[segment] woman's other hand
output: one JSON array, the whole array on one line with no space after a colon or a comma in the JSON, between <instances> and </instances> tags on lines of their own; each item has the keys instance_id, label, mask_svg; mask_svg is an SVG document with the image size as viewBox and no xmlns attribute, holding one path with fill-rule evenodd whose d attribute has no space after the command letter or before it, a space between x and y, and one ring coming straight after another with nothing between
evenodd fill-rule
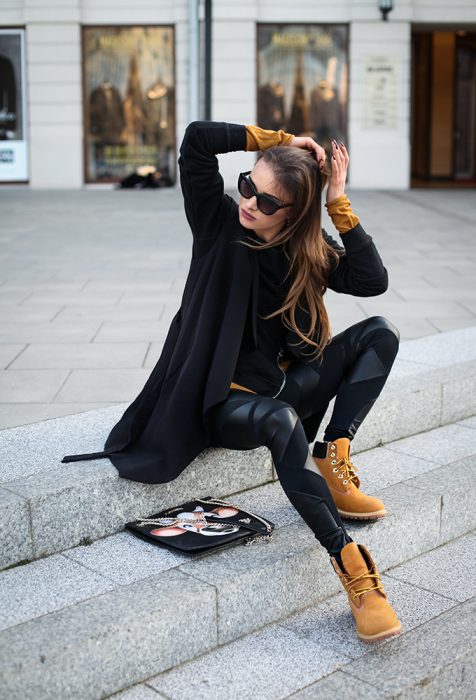
<instances>
[{"instance_id":1,"label":"woman's other hand","mask_svg":"<svg viewBox=\"0 0 476 700\"><path fill-rule=\"evenodd\" d=\"M324 167L326 159L326 153L323 147L318 144L310 137L294 137L286 146L292 146L300 148L305 148L314 151L317 160L322 171Z\"/></svg>"},{"instance_id":2,"label":"woman's other hand","mask_svg":"<svg viewBox=\"0 0 476 700\"><path fill-rule=\"evenodd\" d=\"M349 161L349 157L346 149L343 143L338 144L334 138L332 141L332 172L330 177L326 195L326 202L329 203L344 194Z\"/></svg>"}]
</instances>

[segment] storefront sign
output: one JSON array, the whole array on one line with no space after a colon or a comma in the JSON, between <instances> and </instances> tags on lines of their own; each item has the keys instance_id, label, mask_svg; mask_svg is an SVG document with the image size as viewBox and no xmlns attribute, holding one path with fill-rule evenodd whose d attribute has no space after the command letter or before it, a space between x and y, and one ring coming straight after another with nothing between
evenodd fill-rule
<instances>
[{"instance_id":1,"label":"storefront sign","mask_svg":"<svg viewBox=\"0 0 476 700\"><path fill-rule=\"evenodd\" d=\"M398 94L397 65L392 57L384 56L368 56L364 65L363 118L363 130L396 130L398 123Z\"/></svg>"},{"instance_id":2,"label":"storefront sign","mask_svg":"<svg viewBox=\"0 0 476 700\"><path fill-rule=\"evenodd\" d=\"M24 39L24 29L0 29L0 182L22 182L28 180L28 156L26 134L26 112Z\"/></svg>"},{"instance_id":3,"label":"storefront sign","mask_svg":"<svg viewBox=\"0 0 476 700\"><path fill-rule=\"evenodd\" d=\"M144 165L156 169L156 177L164 184L173 184L175 177L175 94L174 27L88 27L83 29L86 182L116 182Z\"/></svg>"}]
</instances>

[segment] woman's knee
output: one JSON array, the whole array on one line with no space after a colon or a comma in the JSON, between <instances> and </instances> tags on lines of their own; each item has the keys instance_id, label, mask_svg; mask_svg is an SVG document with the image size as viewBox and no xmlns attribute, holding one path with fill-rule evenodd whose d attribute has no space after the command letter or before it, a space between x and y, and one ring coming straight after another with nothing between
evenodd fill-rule
<instances>
[{"instance_id":1,"label":"woman's knee","mask_svg":"<svg viewBox=\"0 0 476 700\"><path fill-rule=\"evenodd\" d=\"M390 333L394 335L398 342L400 339L400 334L399 330L390 320L385 317L381 315L376 315L366 319L366 330L383 330L390 331Z\"/></svg>"},{"instance_id":2,"label":"woman's knee","mask_svg":"<svg viewBox=\"0 0 476 700\"><path fill-rule=\"evenodd\" d=\"M370 333L379 338L379 342L389 346L394 349L396 354L398 349L400 340L400 334L399 330L390 320L385 317L380 315L376 315L368 318L365 322L362 337L366 336Z\"/></svg>"}]
</instances>

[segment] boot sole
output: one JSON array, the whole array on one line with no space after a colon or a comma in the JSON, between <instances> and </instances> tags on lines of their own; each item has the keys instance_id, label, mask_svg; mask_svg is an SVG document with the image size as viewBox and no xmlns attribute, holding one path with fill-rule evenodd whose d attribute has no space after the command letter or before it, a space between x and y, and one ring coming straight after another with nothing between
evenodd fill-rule
<instances>
[{"instance_id":1,"label":"boot sole","mask_svg":"<svg viewBox=\"0 0 476 700\"><path fill-rule=\"evenodd\" d=\"M401 623L399 625L391 629L379 634L373 635L365 635L357 631L358 636L363 642L368 643L372 643L400 634L402 630Z\"/></svg>"},{"instance_id":2,"label":"boot sole","mask_svg":"<svg viewBox=\"0 0 476 700\"><path fill-rule=\"evenodd\" d=\"M363 520L374 520L379 519L384 517L388 514L386 510L382 511L378 511L366 513L353 513L344 511L337 509L340 516L348 519Z\"/></svg>"}]
</instances>

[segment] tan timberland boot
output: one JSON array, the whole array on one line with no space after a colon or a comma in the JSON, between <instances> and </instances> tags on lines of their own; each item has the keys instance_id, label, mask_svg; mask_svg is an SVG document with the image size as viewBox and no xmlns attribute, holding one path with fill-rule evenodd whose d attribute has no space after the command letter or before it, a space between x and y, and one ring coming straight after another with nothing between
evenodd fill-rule
<instances>
[{"instance_id":1,"label":"tan timberland boot","mask_svg":"<svg viewBox=\"0 0 476 700\"><path fill-rule=\"evenodd\" d=\"M326 443L317 443L313 452L313 458L318 468L328 485L340 515L345 518L363 520L372 520L384 517L387 513L385 506L380 499L367 495L359 490L360 481L356 473L357 469L350 460L350 438L343 437ZM322 450L327 443L326 455L321 457L316 456L316 450Z\"/></svg>"},{"instance_id":2,"label":"tan timberland boot","mask_svg":"<svg viewBox=\"0 0 476 700\"><path fill-rule=\"evenodd\" d=\"M335 557L331 557L332 564L343 586L347 592L350 606L356 625L358 637L366 643L372 643L400 633L401 629L401 624L386 595L376 566L367 548L354 542L350 542L341 550L340 555L345 571L342 571Z\"/></svg>"}]
</instances>

